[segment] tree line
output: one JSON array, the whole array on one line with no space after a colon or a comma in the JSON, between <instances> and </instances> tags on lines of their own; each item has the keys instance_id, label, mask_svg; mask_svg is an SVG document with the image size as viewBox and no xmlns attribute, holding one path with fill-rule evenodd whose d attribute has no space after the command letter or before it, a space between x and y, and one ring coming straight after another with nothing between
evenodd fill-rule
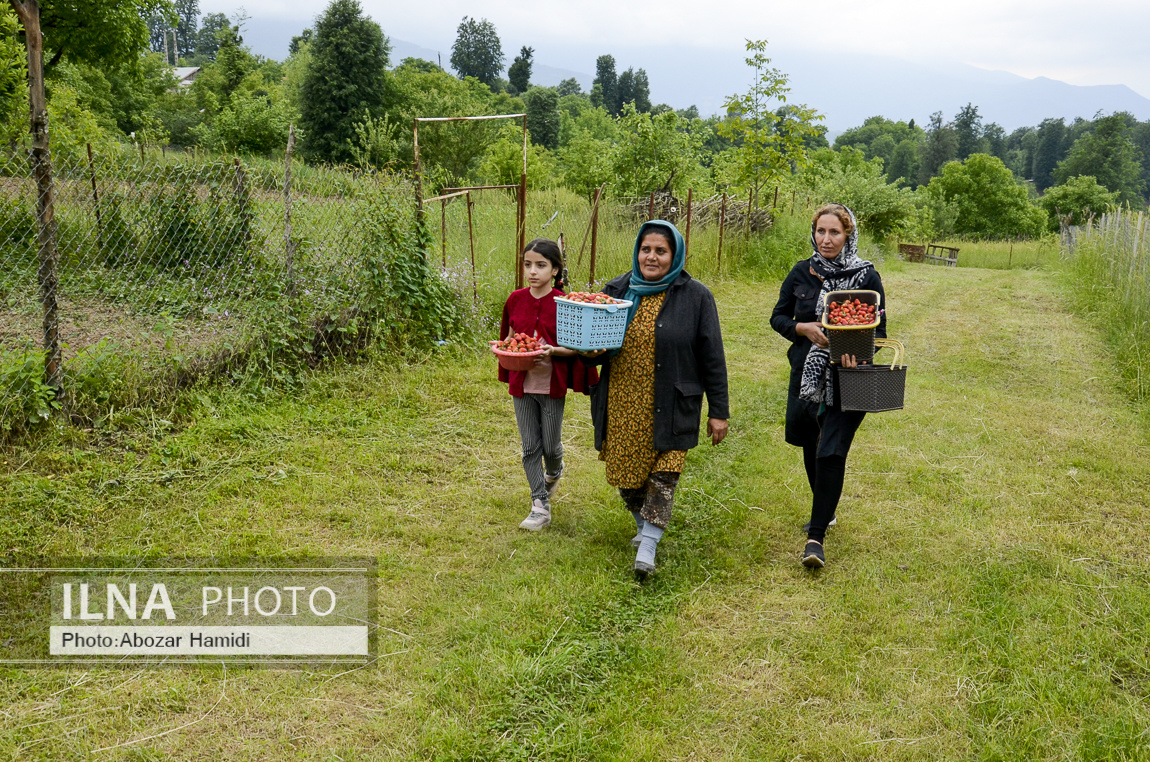
<instances>
[{"instance_id":1,"label":"tree line","mask_svg":"<svg viewBox=\"0 0 1150 762\"><path fill-rule=\"evenodd\" d=\"M635 196L661 189L675 194L728 192L764 202L786 193L840 198L855 206L870 228L879 234L1004 236L1033 235L1119 203L1144 205L1150 179L1150 126L1124 113L1071 122L1055 118L1008 133L969 104L950 120L935 112L925 126L875 116L838 136L831 147L817 109L789 101L787 76L771 66L765 41L747 43L750 88L727 99L722 114L702 118L695 107L679 110L650 101L648 73L640 67L619 72L613 55L599 55L590 93L572 78L550 88L531 84L536 49L524 45L508 66L495 26L485 19L462 18L447 71L434 62L410 58L393 63L389 39L356 0L333 0L311 26L294 37L283 62L254 55L243 42L244 15L199 14L198 0L132 0L128 11L109 15L96 0L42 0L48 21L83 6L101 22L67 27L61 22L47 71L53 152L64 160L80 157L86 144L132 143L196 147L211 151L270 155L284 150L289 124L298 127L300 153L307 161L348 164L371 170L407 170L413 161L412 117L527 113L529 182L535 187L564 186L586 197L602 186L610 196ZM522 170L522 136L517 125L488 122L421 126L420 149L429 188L472 183L513 184ZM20 90L22 44L7 8L0 21L0 139L13 145L26 129L26 89ZM170 63L202 67L190 87L174 87Z\"/></svg>"}]
</instances>

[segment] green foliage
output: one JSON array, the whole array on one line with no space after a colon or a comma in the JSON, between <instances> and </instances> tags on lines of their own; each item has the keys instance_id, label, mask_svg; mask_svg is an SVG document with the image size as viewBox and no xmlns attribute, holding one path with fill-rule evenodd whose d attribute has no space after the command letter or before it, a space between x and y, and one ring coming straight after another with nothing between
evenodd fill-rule
<instances>
[{"instance_id":1,"label":"green foliage","mask_svg":"<svg viewBox=\"0 0 1150 762\"><path fill-rule=\"evenodd\" d=\"M7 193L0 196L0 257L10 268L20 264L28 264L36 261L38 223L31 198L23 198Z\"/></svg>"},{"instance_id":2,"label":"green foliage","mask_svg":"<svg viewBox=\"0 0 1150 762\"><path fill-rule=\"evenodd\" d=\"M683 193L698 178L700 142L698 136L688 130L686 122L673 112L654 115L637 111L633 102L625 105L618 123L619 131L618 141L611 152L611 161L615 192L625 196L645 195L651 191L667 187L673 191Z\"/></svg>"},{"instance_id":3,"label":"green foliage","mask_svg":"<svg viewBox=\"0 0 1150 762\"><path fill-rule=\"evenodd\" d=\"M460 78L473 77L491 88L495 86L498 75L503 69L504 56L502 50L501 43L494 25L486 19L478 20L465 16L457 29L457 38L452 47L451 64Z\"/></svg>"},{"instance_id":4,"label":"green foliage","mask_svg":"<svg viewBox=\"0 0 1150 762\"><path fill-rule=\"evenodd\" d=\"M391 339L417 347L426 346L435 341L460 338L464 327L459 299L439 274L429 266L426 250L427 232L421 231L422 241L412 234L406 204L391 194L380 192L372 198L363 219L367 233L361 255L366 275L360 301L368 318L381 322Z\"/></svg>"},{"instance_id":5,"label":"green foliage","mask_svg":"<svg viewBox=\"0 0 1150 762\"><path fill-rule=\"evenodd\" d=\"M1075 141L1066 159L1059 163L1054 173L1055 178L1061 183L1075 176L1092 176L1100 184L1110 191L1117 193L1119 202L1141 206L1144 187L1141 177L1143 156L1131 139L1129 128L1122 113L1094 120L1094 130L1083 135Z\"/></svg>"},{"instance_id":6,"label":"green foliage","mask_svg":"<svg viewBox=\"0 0 1150 762\"><path fill-rule=\"evenodd\" d=\"M651 112L652 108L649 96L649 82L647 74L643 68L636 70L630 68L620 74L617 81L616 92L617 103L614 112L621 115L624 108L629 103L634 105L636 111L643 113Z\"/></svg>"},{"instance_id":7,"label":"green foliage","mask_svg":"<svg viewBox=\"0 0 1150 762\"><path fill-rule=\"evenodd\" d=\"M1054 172L1057 166L1065 156L1069 146L1065 140L1067 131L1063 118L1043 120L1037 129L1031 154L1032 160L1027 177L1033 179L1036 189L1041 192L1055 183Z\"/></svg>"},{"instance_id":8,"label":"green foliage","mask_svg":"<svg viewBox=\"0 0 1150 762\"><path fill-rule=\"evenodd\" d=\"M952 124L945 123L941 112L936 112L931 115L929 127L926 133L926 139L920 150L918 185L927 185L933 177L937 176L945 164L958 157L958 136Z\"/></svg>"},{"instance_id":9,"label":"green foliage","mask_svg":"<svg viewBox=\"0 0 1150 762\"><path fill-rule=\"evenodd\" d=\"M46 65L51 66L65 58L74 63L89 63L95 65L130 64L149 48L149 33L146 19L154 14L164 14L171 26L176 26L177 18L168 0L120 0L116 2L101 0L40 0L41 25L44 35L44 54Z\"/></svg>"},{"instance_id":10,"label":"green foliage","mask_svg":"<svg viewBox=\"0 0 1150 762\"><path fill-rule=\"evenodd\" d=\"M195 54L197 58L207 61L215 60L220 44L221 38L232 26L226 15L222 13L212 13L204 16L197 34L195 44Z\"/></svg>"},{"instance_id":11,"label":"green foliage","mask_svg":"<svg viewBox=\"0 0 1150 762\"><path fill-rule=\"evenodd\" d=\"M48 420L54 410L59 409L54 390L45 383L45 353L30 346L16 351L0 350L0 440L21 435Z\"/></svg>"},{"instance_id":12,"label":"green foliage","mask_svg":"<svg viewBox=\"0 0 1150 762\"><path fill-rule=\"evenodd\" d=\"M192 168L174 167L167 183L161 185L150 198L141 220L143 224L141 259L145 263L163 270L196 272L200 268L230 268L247 263L256 243L246 185L241 185L240 177L225 166L205 178L197 175ZM206 185L207 197L201 200L200 193Z\"/></svg>"},{"instance_id":13,"label":"green foliage","mask_svg":"<svg viewBox=\"0 0 1150 762\"><path fill-rule=\"evenodd\" d=\"M1091 218L1100 216L1118 203L1118 192L1109 192L1091 176L1077 176L1069 179L1063 184L1049 188L1039 201L1040 206L1048 213L1050 231L1057 232L1063 225L1083 225Z\"/></svg>"},{"instance_id":14,"label":"green foliage","mask_svg":"<svg viewBox=\"0 0 1150 762\"><path fill-rule=\"evenodd\" d=\"M958 211L954 227L954 233L979 238L1027 237L1039 234L1046 224L1045 213L1029 201L1027 189L1018 183L1000 159L983 154L974 154L964 162L950 162L943 166L941 174L930 181L927 192L937 200L956 206Z\"/></svg>"},{"instance_id":15,"label":"green foliage","mask_svg":"<svg viewBox=\"0 0 1150 762\"><path fill-rule=\"evenodd\" d=\"M87 143L91 144L94 151L100 153L112 150L115 141L100 125L96 116L81 104L78 93L68 86L56 86L48 103L49 121L51 128L51 148L54 165L58 168L83 164L87 162Z\"/></svg>"},{"instance_id":16,"label":"green foliage","mask_svg":"<svg viewBox=\"0 0 1150 762\"><path fill-rule=\"evenodd\" d=\"M613 116L618 115L619 111L618 88L618 79L614 57L610 55L602 55L597 58L596 65L596 73L590 98L591 105L604 109Z\"/></svg>"},{"instance_id":17,"label":"green foliage","mask_svg":"<svg viewBox=\"0 0 1150 762\"><path fill-rule=\"evenodd\" d=\"M390 44L378 25L364 14L358 0L333 0L315 26L315 35L310 47L310 64L300 92L300 123L303 130L303 152L313 160L343 162L351 159L349 145L355 134L355 125L366 111L373 116L382 116L389 97L388 60Z\"/></svg>"},{"instance_id":18,"label":"green foliage","mask_svg":"<svg viewBox=\"0 0 1150 762\"><path fill-rule=\"evenodd\" d=\"M490 144L479 165L479 178L485 184L519 184L523 171L523 145L521 128L509 122L502 127L497 139ZM527 171L529 188L535 189L545 187L549 184L554 169L554 159L545 149L532 141L528 146L527 159Z\"/></svg>"},{"instance_id":19,"label":"green foliage","mask_svg":"<svg viewBox=\"0 0 1150 762\"><path fill-rule=\"evenodd\" d=\"M973 153L988 153L989 141L983 140L982 120L977 107L970 102L959 111L952 124L955 131L957 151L956 158L963 161Z\"/></svg>"},{"instance_id":20,"label":"green foliage","mask_svg":"<svg viewBox=\"0 0 1150 762\"><path fill-rule=\"evenodd\" d=\"M866 162L862 151L847 147L838 152L828 148L813 152L811 166L800 173L797 180L809 190L812 200L816 205L831 202L842 203L854 210L861 228L879 239L903 231L914 217L916 211L911 192L886 182L883 173L883 160L877 157Z\"/></svg>"},{"instance_id":21,"label":"green foliage","mask_svg":"<svg viewBox=\"0 0 1150 762\"><path fill-rule=\"evenodd\" d=\"M25 48L19 36L20 23L9 5L0 6L0 126L26 117L27 105L27 58Z\"/></svg>"},{"instance_id":22,"label":"green foliage","mask_svg":"<svg viewBox=\"0 0 1150 762\"><path fill-rule=\"evenodd\" d=\"M534 49L524 45L519 54L508 69L508 79L510 84L518 94L526 93L530 85L530 79Z\"/></svg>"},{"instance_id":23,"label":"green foliage","mask_svg":"<svg viewBox=\"0 0 1150 762\"><path fill-rule=\"evenodd\" d=\"M294 121L297 115L283 97L281 91L277 90L272 94L258 94L240 91L234 93L226 106L208 123L201 124L189 130L199 144L216 151L227 152L264 154L282 150L286 145L289 127Z\"/></svg>"},{"instance_id":24,"label":"green foliage","mask_svg":"<svg viewBox=\"0 0 1150 762\"><path fill-rule=\"evenodd\" d=\"M531 141L545 148L553 150L559 146L560 118L558 93L552 88L533 87L524 94L523 99L526 105L527 123Z\"/></svg>"},{"instance_id":25,"label":"green foliage","mask_svg":"<svg viewBox=\"0 0 1150 762\"><path fill-rule=\"evenodd\" d=\"M924 131L903 121L895 122L880 116L866 118L863 125L845 131L836 138L834 146L837 150L848 146L862 150L868 160L878 157L883 159L887 180L903 187L912 187L917 184L919 162L918 157L918 147L927 139Z\"/></svg>"},{"instance_id":26,"label":"green foliage","mask_svg":"<svg viewBox=\"0 0 1150 762\"><path fill-rule=\"evenodd\" d=\"M595 137L590 131L579 131L560 152L563 182L569 188L585 198L590 198L596 189L614 178L611 156L614 145L612 141Z\"/></svg>"},{"instance_id":27,"label":"green foliage","mask_svg":"<svg viewBox=\"0 0 1150 762\"><path fill-rule=\"evenodd\" d=\"M744 60L754 70L754 80L747 94L728 97L724 105L728 117L717 126L718 133L735 144L734 180L741 185L758 190L768 183L789 175L792 165L804 166L807 161L804 139L815 134L814 122L823 118L807 106L791 106L785 131L777 129L780 119L775 110L775 102L786 104L786 95L789 90L787 77L777 68L769 68L770 60L765 54L767 42L747 40L746 48L752 55Z\"/></svg>"},{"instance_id":28,"label":"green foliage","mask_svg":"<svg viewBox=\"0 0 1150 762\"><path fill-rule=\"evenodd\" d=\"M374 118L366 111L363 120L355 124L355 136L350 142L349 148L352 163L361 168L394 169L399 162L401 157L403 142L399 137L401 126L390 121L390 116L385 114L382 118Z\"/></svg>"},{"instance_id":29,"label":"green foliage","mask_svg":"<svg viewBox=\"0 0 1150 762\"><path fill-rule=\"evenodd\" d=\"M560 97L573 96L584 96L581 86L576 78L568 78L561 81L556 88L557 92Z\"/></svg>"}]
</instances>

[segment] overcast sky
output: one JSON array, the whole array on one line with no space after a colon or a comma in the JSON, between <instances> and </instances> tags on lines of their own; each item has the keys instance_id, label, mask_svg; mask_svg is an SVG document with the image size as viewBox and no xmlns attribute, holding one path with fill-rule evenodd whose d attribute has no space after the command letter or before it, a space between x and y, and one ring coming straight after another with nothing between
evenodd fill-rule
<instances>
[{"instance_id":1,"label":"overcast sky","mask_svg":"<svg viewBox=\"0 0 1150 762\"><path fill-rule=\"evenodd\" d=\"M612 52L623 66L642 65L642 48L684 46L697 49L725 50L740 49L745 38L767 38L779 66L785 62L778 55L788 50L833 53L836 58L856 52L915 60L923 56L1006 71L1030 78L1043 76L1078 85L1123 84L1150 98L1150 3L1145 0L1115 0L1099 6L1075 0L974 0L931 2L904 0L823 0L817 3L770 3L759 0L658 0L533 0L527 3L510 0L415 0L411 2L361 0L362 6L387 35L444 52L445 59L463 15L489 19L498 29L508 61L523 44L535 47L536 62L593 72L594 60L582 61L589 51ZM241 0L249 16L254 19L299 20L301 29L326 7L324 0ZM201 0L201 11L232 14L236 6L232 0ZM851 71L843 70L844 83L850 83Z\"/></svg>"}]
</instances>

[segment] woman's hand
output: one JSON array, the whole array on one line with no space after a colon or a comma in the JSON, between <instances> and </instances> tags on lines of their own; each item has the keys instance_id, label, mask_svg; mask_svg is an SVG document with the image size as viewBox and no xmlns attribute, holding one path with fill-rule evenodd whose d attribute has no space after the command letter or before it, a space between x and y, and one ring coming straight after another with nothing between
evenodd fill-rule
<instances>
[{"instance_id":1,"label":"woman's hand","mask_svg":"<svg viewBox=\"0 0 1150 762\"><path fill-rule=\"evenodd\" d=\"M580 351L576 351L578 355L588 358L594 358L599 356L603 354L608 350L605 349L599 349L601 350Z\"/></svg>"},{"instance_id":2,"label":"woman's hand","mask_svg":"<svg viewBox=\"0 0 1150 762\"><path fill-rule=\"evenodd\" d=\"M857 357L853 355L845 354L841 358L841 367L848 369L854 369L858 367Z\"/></svg>"},{"instance_id":3,"label":"woman's hand","mask_svg":"<svg viewBox=\"0 0 1150 762\"><path fill-rule=\"evenodd\" d=\"M712 439L713 446L718 444L724 439L728 432L728 421L724 419L712 418L708 418L707 429L707 433Z\"/></svg>"},{"instance_id":4,"label":"woman's hand","mask_svg":"<svg viewBox=\"0 0 1150 762\"><path fill-rule=\"evenodd\" d=\"M807 322L796 324L796 332L805 337L818 347L825 348L829 346L829 342L819 323L815 322Z\"/></svg>"}]
</instances>

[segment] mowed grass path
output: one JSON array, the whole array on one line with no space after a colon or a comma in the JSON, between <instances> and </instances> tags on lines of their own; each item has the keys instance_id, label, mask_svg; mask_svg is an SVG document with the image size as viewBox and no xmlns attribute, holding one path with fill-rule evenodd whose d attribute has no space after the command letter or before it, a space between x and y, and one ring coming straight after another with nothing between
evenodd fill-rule
<instances>
[{"instance_id":1,"label":"mowed grass path","mask_svg":"<svg viewBox=\"0 0 1150 762\"><path fill-rule=\"evenodd\" d=\"M910 368L906 410L868 416L851 454L838 526L827 537L828 568L814 574L797 563L809 501L799 453L781 440L786 381L785 344L767 324L778 283L717 284L732 383L731 435L722 446L692 450L654 580L640 587L631 574L633 524L594 459L586 398L569 398L565 435L568 471L554 506L554 525L538 536L516 530L528 504L511 405L488 356L463 354L408 367L363 366L317 376L300 394L256 406L225 395L205 399L193 424L144 448L50 448L14 456L0 482L7 517L0 541L38 555L371 555L379 557L379 660L354 671L219 668L5 670L0 681L0 754L19 759L101 758L144 759L1143 759L1150 756L1150 533L1150 447L1135 413L1119 395L1096 332L1067 312L1050 273L940 268L894 262L884 268L893 336L907 343Z\"/></svg>"}]
</instances>

